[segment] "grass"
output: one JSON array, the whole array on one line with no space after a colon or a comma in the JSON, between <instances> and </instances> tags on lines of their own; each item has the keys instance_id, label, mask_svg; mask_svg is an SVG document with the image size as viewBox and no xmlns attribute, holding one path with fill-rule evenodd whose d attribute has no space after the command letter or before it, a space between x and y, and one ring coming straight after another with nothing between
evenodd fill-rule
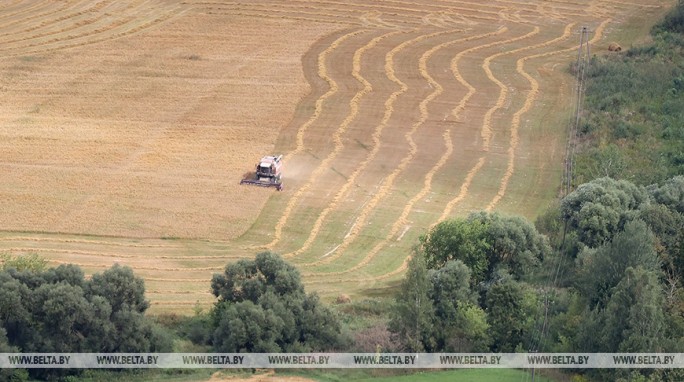
<instances>
[{"instance_id":1,"label":"grass","mask_svg":"<svg viewBox=\"0 0 684 382\"><path fill-rule=\"evenodd\" d=\"M511 369L473 369L438 371L393 370L385 369L341 369L310 369L308 370L284 371L276 371L272 377L264 380L278 381L278 377L299 377L324 382L353 381L384 382L445 382L458 381L497 382L517 382L531 379L530 371ZM174 369L164 370L151 370L139 369L137 370L116 371L102 370L85 370L82 376L76 379L80 382L96 382L120 379L133 382L152 381L166 381L183 382L206 381L218 372L221 377L230 380L234 378L249 378L255 375L249 371L235 370L199 369L178 370ZM536 373L535 380L542 382L552 382L564 379L562 375L553 379Z\"/></svg>"},{"instance_id":2,"label":"grass","mask_svg":"<svg viewBox=\"0 0 684 382\"><path fill-rule=\"evenodd\" d=\"M124 380L132 382L144 382L169 381L180 382L203 381L209 380L213 374L218 370L214 369L173 369L157 370L137 369L120 371L104 370L94 370L85 370L82 375L73 380L81 382L102 382L116 380ZM249 373L240 371L231 372L231 376L240 377L247 377Z\"/></svg>"},{"instance_id":3,"label":"grass","mask_svg":"<svg viewBox=\"0 0 684 382\"><path fill-rule=\"evenodd\" d=\"M529 371L525 371L513 369L473 369L438 371L419 371L417 372L408 370L404 371L388 370L369 370L352 369L348 370L312 370L294 373L296 375L324 382L351 381L386 382L439 382L466 381L489 382L517 382L530 379L531 375ZM555 380L536 374L535 380L543 382L550 382Z\"/></svg>"},{"instance_id":4,"label":"grass","mask_svg":"<svg viewBox=\"0 0 684 382\"><path fill-rule=\"evenodd\" d=\"M601 176L610 176L617 179L626 179L638 184L646 185L663 181L672 176L681 174L684 167L682 159L682 133L678 127L684 104L681 95L684 85L684 37L679 33L655 33L653 42L639 47L633 47L624 54L601 56L592 60L587 82L586 105L580 131L580 144L576 162L576 183L580 184Z\"/></svg>"}]
</instances>

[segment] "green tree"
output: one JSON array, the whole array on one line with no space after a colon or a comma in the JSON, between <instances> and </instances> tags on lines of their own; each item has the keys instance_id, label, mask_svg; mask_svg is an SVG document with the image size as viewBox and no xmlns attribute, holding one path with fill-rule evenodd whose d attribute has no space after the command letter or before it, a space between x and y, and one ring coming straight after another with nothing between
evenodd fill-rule
<instances>
[{"instance_id":1,"label":"green tree","mask_svg":"<svg viewBox=\"0 0 684 382\"><path fill-rule=\"evenodd\" d=\"M34 294L35 307L33 311L33 320L39 324L34 329L40 331L40 342L29 344L35 351L46 352L84 352L91 351L89 340L96 340L90 337L90 330L100 330L100 325L108 321L111 309L97 310L86 298L81 287L62 283L53 284L46 283L35 289ZM103 317L97 314L108 315Z\"/></svg>"},{"instance_id":2,"label":"green tree","mask_svg":"<svg viewBox=\"0 0 684 382\"><path fill-rule=\"evenodd\" d=\"M0 368L0 381L19 382L28 380L29 376L27 370L23 369L18 369ZM0 327L0 353L18 353L19 349L10 345L6 335L6 330Z\"/></svg>"},{"instance_id":3,"label":"green tree","mask_svg":"<svg viewBox=\"0 0 684 382\"><path fill-rule=\"evenodd\" d=\"M590 247L596 247L611 239L614 234L623 229L625 223L635 218L638 214L638 210L649 203L649 196L645 189L623 180L616 181L610 178L601 178L581 185L574 191L565 197L561 203L561 210L563 217L569 222L569 227L577 232L580 242Z\"/></svg>"},{"instance_id":4,"label":"green tree","mask_svg":"<svg viewBox=\"0 0 684 382\"><path fill-rule=\"evenodd\" d=\"M131 268L115 266L99 274L93 275L91 280L86 280L81 269L73 265L62 265L56 268L40 269L28 268L20 271L13 267L0 271L0 324L7 335L8 345L26 352L169 352L172 347L172 340L163 330L144 315L147 304L144 298L144 284L142 279L134 276ZM75 373L77 371L40 369L31 369L29 373L34 378L54 378Z\"/></svg>"},{"instance_id":5,"label":"green tree","mask_svg":"<svg viewBox=\"0 0 684 382\"><path fill-rule=\"evenodd\" d=\"M143 279L135 276L132 269L126 266L114 265L100 274L94 274L88 284L88 293L91 295L98 295L107 298L112 308L113 313L122 310L128 307L136 312L143 313L149 306L149 302L145 299L144 294L145 288Z\"/></svg>"},{"instance_id":6,"label":"green tree","mask_svg":"<svg viewBox=\"0 0 684 382\"><path fill-rule=\"evenodd\" d=\"M434 332L435 350L448 351L483 351L487 350L488 338L487 331L489 327L486 321L486 313L477 305L478 295L470 289L470 269L460 260L446 262L445 266L437 270L430 270L428 274L430 285L430 296L435 311Z\"/></svg>"},{"instance_id":7,"label":"green tree","mask_svg":"<svg viewBox=\"0 0 684 382\"><path fill-rule=\"evenodd\" d=\"M430 285L430 290L431 298L434 303L435 312L436 316L447 320L456 316L457 307L459 303L477 303L477 294L472 292L470 288L470 269L460 260L448 261L445 266L437 270L429 270L428 274Z\"/></svg>"},{"instance_id":8,"label":"green tree","mask_svg":"<svg viewBox=\"0 0 684 382\"><path fill-rule=\"evenodd\" d=\"M329 350L339 346L343 341L340 322L331 311L323 305L315 294L306 294L297 269L284 261L281 257L270 252L256 254L255 260L241 260L232 264L228 264L222 274L215 274L212 279L212 291L219 300L212 311L213 332L212 344L217 351L235 352L240 351L253 351L270 352L287 351L296 352Z\"/></svg>"},{"instance_id":9,"label":"green tree","mask_svg":"<svg viewBox=\"0 0 684 382\"><path fill-rule=\"evenodd\" d=\"M666 206L671 210L676 211L680 213L684 213L684 176L680 175L681 176L676 176L668 180L661 186L657 186L649 187L649 193L654 197L655 202Z\"/></svg>"},{"instance_id":10,"label":"green tree","mask_svg":"<svg viewBox=\"0 0 684 382\"><path fill-rule=\"evenodd\" d=\"M490 326L488 322L487 313L478 305L464 302L458 305L455 317L453 321L443 321L443 327L450 330L445 331L450 335L445 339L443 348L440 350L451 352L486 352L491 344Z\"/></svg>"},{"instance_id":11,"label":"green tree","mask_svg":"<svg viewBox=\"0 0 684 382\"><path fill-rule=\"evenodd\" d=\"M562 241L563 225L563 220L561 216L560 200L553 203L536 218L534 224L538 232L548 238L552 248L556 248L560 247Z\"/></svg>"},{"instance_id":12,"label":"green tree","mask_svg":"<svg viewBox=\"0 0 684 382\"><path fill-rule=\"evenodd\" d=\"M656 241L656 248L658 255L662 262L662 268L667 282L671 287L668 296L669 301L673 301L676 295L675 287L681 287L684 276L684 214L675 211L662 204L653 204L641 210L639 218L645 222L654 234Z\"/></svg>"},{"instance_id":13,"label":"green tree","mask_svg":"<svg viewBox=\"0 0 684 382\"><path fill-rule=\"evenodd\" d=\"M430 296L431 287L425 260L421 254L416 254L409 262L407 273L396 298L396 302L391 314L389 326L391 331L398 334L407 351L412 352L431 351L435 345L432 337L433 329L434 306Z\"/></svg>"},{"instance_id":14,"label":"green tree","mask_svg":"<svg viewBox=\"0 0 684 382\"><path fill-rule=\"evenodd\" d=\"M421 238L413 261L397 298L398 303L390 329L408 342L407 349L417 349L459 351L484 351L493 340L495 348L505 346L512 349L520 344L533 323L536 297L524 284L516 281L526 279L552 252L547 238L538 232L534 226L523 218L484 212L475 212L464 219L459 218L442 222ZM524 318L519 327L504 334L504 326L508 324L503 314L519 314L510 306L502 310L495 306L498 298L522 309L519 315ZM430 268L426 278L424 268ZM426 318L434 311L432 320ZM514 292L522 292L519 297ZM421 256L425 257L424 265Z\"/></svg>"},{"instance_id":15,"label":"green tree","mask_svg":"<svg viewBox=\"0 0 684 382\"><path fill-rule=\"evenodd\" d=\"M539 233L533 224L520 216L505 216L497 213L477 212L469 215L468 220L478 222L486 227L486 236L488 259L490 266L488 274L493 274L496 267L505 266L508 271L518 279L522 279L532 270L538 268L544 258L550 255L551 249L547 237Z\"/></svg>"},{"instance_id":16,"label":"green tree","mask_svg":"<svg viewBox=\"0 0 684 382\"><path fill-rule=\"evenodd\" d=\"M490 245L487 241L487 228L484 222L457 218L439 223L427 234L420 237L419 252L424 256L427 267L434 269L442 267L450 260L460 260L471 269L473 282L483 281L489 266L487 255Z\"/></svg>"},{"instance_id":17,"label":"green tree","mask_svg":"<svg viewBox=\"0 0 684 382\"><path fill-rule=\"evenodd\" d=\"M631 353L632 352L658 352L663 350L662 345L666 325L665 321L663 291L656 272L639 267L630 267L626 269L621 281L616 285L608 303L604 314L605 322L601 344L605 352L615 351Z\"/></svg>"},{"instance_id":18,"label":"green tree","mask_svg":"<svg viewBox=\"0 0 684 382\"><path fill-rule=\"evenodd\" d=\"M637 220L626 224L624 230L616 235L613 240L595 249L585 249L578 257L577 261L579 270L576 287L583 295L587 297L591 308L598 306L603 308L610 297L612 290L620 281L624 275L627 268L640 266L650 271L655 271L659 269L659 260L656 254L653 235L643 221Z\"/></svg>"},{"instance_id":19,"label":"green tree","mask_svg":"<svg viewBox=\"0 0 684 382\"><path fill-rule=\"evenodd\" d=\"M507 278L492 285L487 292L486 298L487 316L493 344L491 349L498 352L513 352L518 348L525 347L524 341L528 333L532 330L536 313L533 309L536 304L535 297L527 291L524 283L516 281L511 278Z\"/></svg>"},{"instance_id":20,"label":"green tree","mask_svg":"<svg viewBox=\"0 0 684 382\"><path fill-rule=\"evenodd\" d=\"M217 313L219 321L214 336L214 349L222 352L278 352L282 350L278 343L283 323L272 310L264 309L248 300L232 304L223 304Z\"/></svg>"},{"instance_id":21,"label":"green tree","mask_svg":"<svg viewBox=\"0 0 684 382\"><path fill-rule=\"evenodd\" d=\"M35 306L32 290L27 285L11 276L17 272L13 269L9 271L0 272L0 321L8 336L9 343L22 348L38 340L39 336L37 331L32 329L33 321L33 315L32 311Z\"/></svg>"},{"instance_id":22,"label":"green tree","mask_svg":"<svg viewBox=\"0 0 684 382\"><path fill-rule=\"evenodd\" d=\"M471 271L471 281L473 285L489 280L499 269L504 268L518 279L523 278L540 265L542 260L552 252L547 238L538 232L534 226L522 217L504 216L497 213L477 212L469 215L466 219L458 218L442 222L433 228L430 232L419 239L418 252L424 254L428 268L437 269L443 267L449 260L461 260Z\"/></svg>"}]
</instances>

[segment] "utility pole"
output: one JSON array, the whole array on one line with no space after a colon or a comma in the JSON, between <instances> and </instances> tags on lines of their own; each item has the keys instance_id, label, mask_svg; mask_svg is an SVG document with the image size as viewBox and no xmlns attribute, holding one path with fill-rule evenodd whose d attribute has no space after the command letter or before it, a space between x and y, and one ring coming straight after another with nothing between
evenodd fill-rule
<instances>
[{"instance_id":1,"label":"utility pole","mask_svg":"<svg viewBox=\"0 0 684 382\"><path fill-rule=\"evenodd\" d=\"M565 176L563 188L564 197L572 191L576 141L581 119L583 98L584 94L586 75L590 60L589 29L584 25L581 30L576 65L576 92L575 96L576 106L574 120L569 132L566 156Z\"/></svg>"}]
</instances>

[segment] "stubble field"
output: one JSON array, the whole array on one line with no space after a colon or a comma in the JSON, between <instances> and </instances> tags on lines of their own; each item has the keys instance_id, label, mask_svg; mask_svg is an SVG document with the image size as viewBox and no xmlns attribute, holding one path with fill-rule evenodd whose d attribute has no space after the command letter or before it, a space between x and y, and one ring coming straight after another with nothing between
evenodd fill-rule
<instances>
[{"instance_id":1,"label":"stubble field","mask_svg":"<svg viewBox=\"0 0 684 382\"><path fill-rule=\"evenodd\" d=\"M343 293L353 298L381 293L399 280L416 239L439 221L480 209L534 217L557 195L565 155L567 129L574 113L574 79L567 69L577 54L581 27L589 28L592 52L602 54L614 39L625 46L620 30L660 16L672 3L652 0L638 2L574 0L487 1L270 1L248 2L208 0L65 1L15 0L0 4L0 252L18 255L37 252L53 264L76 263L92 274L117 263L129 265L145 280L153 312L190 312L196 303L207 308L213 301L208 282L229 262L271 249L299 266L308 288L329 299ZM238 185L262 155L284 154L284 191Z\"/></svg>"}]
</instances>

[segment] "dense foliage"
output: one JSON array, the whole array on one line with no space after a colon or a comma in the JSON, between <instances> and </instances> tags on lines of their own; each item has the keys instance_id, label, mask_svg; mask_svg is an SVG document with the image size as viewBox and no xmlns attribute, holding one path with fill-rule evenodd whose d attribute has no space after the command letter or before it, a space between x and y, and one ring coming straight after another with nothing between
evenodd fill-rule
<instances>
[{"instance_id":1,"label":"dense foliage","mask_svg":"<svg viewBox=\"0 0 684 382\"><path fill-rule=\"evenodd\" d=\"M412 351L467 351L626 352L682 352L684 348L684 208L684 176L676 176L662 183L644 187L625 180L601 178L582 185L565 197L555 209L541 219L542 234L525 219L481 212L441 223L420 239L406 277L397 296L389 327L403 339L404 349ZM633 377L620 371L598 371L599 377L610 379ZM647 377L677 380L679 372L658 372ZM556 250L551 250L546 235L555 237ZM550 215L560 220L560 224L549 224Z\"/></svg>"},{"instance_id":2,"label":"dense foliage","mask_svg":"<svg viewBox=\"0 0 684 382\"><path fill-rule=\"evenodd\" d=\"M143 280L135 276L130 268L116 265L86 280L81 269L74 265L61 265L55 268L46 269L42 266L19 259L8 259L0 273L0 348L9 348L22 352L50 353L93 352L167 352L171 350L172 342L162 329L143 315L149 304L144 298L144 287ZM40 369L30 369L32 376L43 376L62 372ZM14 264L19 264L21 269L14 268Z\"/></svg>"},{"instance_id":3,"label":"dense foliage","mask_svg":"<svg viewBox=\"0 0 684 382\"><path fill-rule=\"evenodd\" d=\"M396 308L389 327L405 340L404 344L407 350L448 351L511 351L523 346L527 333L531 333L536 321L535 315L539 305L536 296L524 280L529 279L551 252L548 240L523 218L478 212L463 219L459 218L442 222L421 238L405 279L397 298Z\"/></svg>"},{"instance_id":4,"label":"dense foliage","mask_svg":"<svg viewBox=\"0 0 684 382\"><path fill-rule=\"evenodd\" d=\"M254 260L243 260L227 265L223 274L215 274L212 280L212 290L218 301L212 313L213 332L211 338L211 342L215 351L228 352L301 352L331 350L341 345L340 323L331 311L321 303L317 295L305 293L298 270L273 253L265 252L257 255Z\"/></svg>"},{"instance_id":5,"label":"dense foliage","mask_svg":"<svg viewBox=\"0 0 684 382\"><path fill-rule=\"evenodd\" d=\"M427 266L436 270L453 260L460 260L470 269L473 285L491 281L500 272L510 273L520 280L540 265L545 256L551 252L548 240L537 232L534 226L523 218L480 212L471 214L466 218L457 218L440 223L420 239L419 253L425 256Z\"/></svg>"}]
</instances>

